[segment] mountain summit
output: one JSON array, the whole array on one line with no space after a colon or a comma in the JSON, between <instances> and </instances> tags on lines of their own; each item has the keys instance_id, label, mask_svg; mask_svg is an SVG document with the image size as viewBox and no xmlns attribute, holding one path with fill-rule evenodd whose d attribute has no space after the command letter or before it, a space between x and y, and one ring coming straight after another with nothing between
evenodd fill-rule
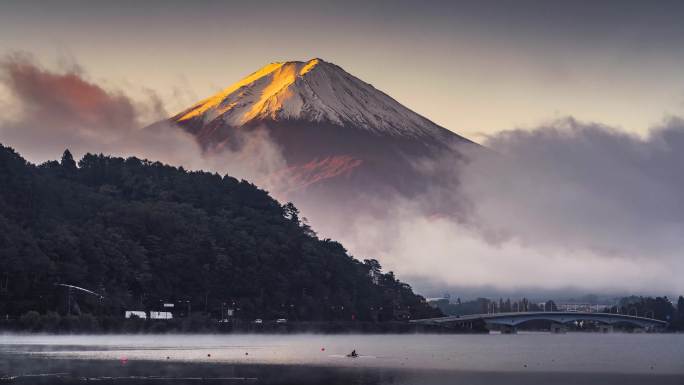
<instances>
[{"instance_id":1,"label":"mountain summit","mask_svg":"<svg viewBox=\"0 0 684 385\"><path fill-rule=\"evenodd\" d=\"M444 188L446 198L454 196L450 186L454 169L465 157L462 152L463 147L479 149L478 145L436 124L405 107L386 94L348 73L338 66L320 59L307 60L271 63L220 92L193 105L163 123L170 123L192 134L207 151L240 150L241 156L252 156L258 161L258 151L252 151L253 140L268 140L270 147L279 149L286 164L263 181L255 180L280 198L294 202L314 221L319 217L340 219L353 216L355 212L379 209L385 211L392 197L399 196L409 199ZM444 204L442 198L430 200L449 209L460 204ZM444 207L430 207L429 212L444 212Z\"/></svg>"},{"instance_id":2,"label":"mountain summit","mask_svg":"<svg viewBox=\"0 0 684 385\"><path fill-rule=\"evenodd\" d=\"M413 136L443 135L444 129L405 107L387 95L343 70L337 65L316 58L305 62L300 61L278 62L267 65L220 92L200 102L172 118L177 123L184 124L199 121L206 125L216 121L231 126L241 126L257 120L296 120L331 123L336 125L356 127L378 134Z\"/></svg>"}]
</instances>

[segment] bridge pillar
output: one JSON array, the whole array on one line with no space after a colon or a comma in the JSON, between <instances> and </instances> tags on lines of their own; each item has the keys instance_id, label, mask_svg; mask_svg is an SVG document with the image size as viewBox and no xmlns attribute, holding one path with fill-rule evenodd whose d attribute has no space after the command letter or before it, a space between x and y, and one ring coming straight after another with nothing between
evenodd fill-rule
<instances>
[{"instance_id":1,"label":"bridge pillar","mask_svg":"<svg viewBox=\"0 0 684 385\"><path fill-rule=\"evenodd\" d=\"M517 330L514 326L506 325L501 325L500 331L501 329L501 334L517 334Z\"/></svg>"},{"instance_id":2,"label":"bridge pillar","mask_svg":"<svg viewBox=\"0 0 684 385\"><path fill-rule=\"evenodd\" d=\"M552 321L550 328L550 332L554 334L563 334L567 332L567 328L564 324L553 322Z\"/></svg>"},{"instance_id":3,"label":"bridge pillar","mask_svg":"<svg viewBox=\"0 0 684 385\"><path fill-rule=\"evenodd\" d=\"M600 325L599 327L599 331L602 333L612 333L614 329L612 325Z\"/></svg>"}]
</instances>

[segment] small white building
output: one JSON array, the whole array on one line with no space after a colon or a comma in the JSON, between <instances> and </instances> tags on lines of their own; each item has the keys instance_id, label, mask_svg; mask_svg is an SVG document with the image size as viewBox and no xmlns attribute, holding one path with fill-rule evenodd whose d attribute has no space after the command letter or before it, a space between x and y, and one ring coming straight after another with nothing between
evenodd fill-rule
<instances>
[{"instance_id":1,"label":"small white building","mask_svg":"<svg viewBox=\"0 0 684 385\"><path fill-rule=\"evenodd\" d=\"M133 318L147 319L147 313L144 311L125 311L125 317L126 319Z\"/></svg>"},{"instance_id":2,"label":"small white building","mask_svg":"<svg viewBox=\"0 0 684 385\"><path fill-rule=\"evenodd\" d=\"M172 314L171 312L157 311L151 311L150 314L150 319L173 319Z\"/></svg>"}]
</instances>

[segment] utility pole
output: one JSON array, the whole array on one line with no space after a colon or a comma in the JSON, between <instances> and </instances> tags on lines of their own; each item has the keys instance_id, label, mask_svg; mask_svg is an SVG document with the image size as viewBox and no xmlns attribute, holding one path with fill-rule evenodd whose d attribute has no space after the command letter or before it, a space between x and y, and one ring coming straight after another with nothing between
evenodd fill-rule
<instances>
[{"instance_id":1,"label":"utility pole","mask_svg":"<svg viewBox=\"0 0 684 385\"><path fill-rule=\"evenodd\" d=\"M69 315L71 314L71 292L72 288L68 286L67 291L67 296L66 294L67 300L67 309L66 314Z\"/></svg>"}]
</instances>

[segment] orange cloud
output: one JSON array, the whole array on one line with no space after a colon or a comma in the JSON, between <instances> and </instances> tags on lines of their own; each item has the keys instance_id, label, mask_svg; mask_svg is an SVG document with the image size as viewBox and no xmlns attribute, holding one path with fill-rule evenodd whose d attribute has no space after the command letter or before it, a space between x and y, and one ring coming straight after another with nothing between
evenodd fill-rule
<instances>
[{"instance_id":1,"label":"orange cloud","mask_svg":"<svg viewBox=\"0 0 684 385\"><path fill-rule=\"evenodd\" d=\"M23 55L9 55L0 65L4 78L4 82L14 97L18 99L25 115L30 115L36 122L44 119L52 125L64 125L113 129L133 127L137 125L136 112L134 105L129 98L120 93L109 92L99 86L84 79L80 74L75 72L57 73L45 70L27 56Z\"/></svg>"}]
</instances>

